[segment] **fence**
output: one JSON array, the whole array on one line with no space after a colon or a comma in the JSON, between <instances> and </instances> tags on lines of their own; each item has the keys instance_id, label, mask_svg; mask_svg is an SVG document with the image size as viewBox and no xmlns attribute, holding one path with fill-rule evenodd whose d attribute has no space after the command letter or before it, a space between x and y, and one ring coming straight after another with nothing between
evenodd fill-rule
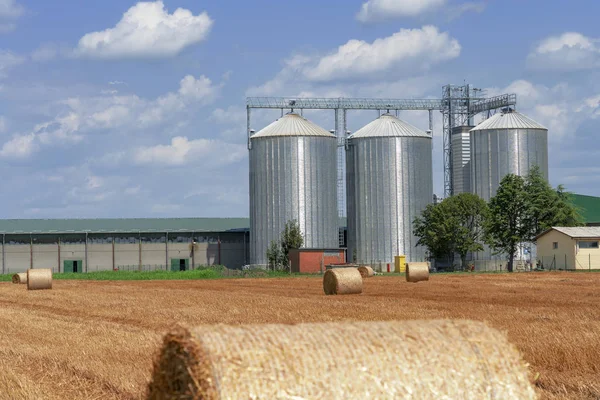
<instances>
[{"instance_id":1,"label":"fence","mask_svg":"<svg viewBox=\"0 0 600 400\"><path fill-rule=\"evenodd\" d=\"M600 270L600 254L583 253L581 252L577 254L560 253L549 256L542 256L538 257L539 266L537 267L546 270L572 270L585 271Z\"/></svg>"}]
</instances>

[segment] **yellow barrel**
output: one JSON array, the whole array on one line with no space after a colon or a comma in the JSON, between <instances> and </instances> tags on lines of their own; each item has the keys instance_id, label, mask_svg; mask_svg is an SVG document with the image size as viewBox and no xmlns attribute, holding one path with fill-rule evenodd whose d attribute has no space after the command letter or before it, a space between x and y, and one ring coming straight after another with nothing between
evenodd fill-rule
<instances>
[{"instance_id":1,"label":"yellow barrel","mask_svg":"<svg viewBox=\"0 0 600 400\"><path fill-rule=\"evenodd\" d=\"M398 273L404 273L406 268L406 257L405 255L401 255L399 256L395 256L395 272Z\"/></svg>"}]
</instances>

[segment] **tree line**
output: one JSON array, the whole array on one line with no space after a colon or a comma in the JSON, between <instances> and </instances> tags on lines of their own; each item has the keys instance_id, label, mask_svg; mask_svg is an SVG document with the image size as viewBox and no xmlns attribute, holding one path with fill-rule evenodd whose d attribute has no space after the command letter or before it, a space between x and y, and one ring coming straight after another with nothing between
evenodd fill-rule
<instances>
[{"instance_id":1,"label":"tree line","mask_svg":"<svg viewBox=\"0 0 600 400\"><path fill-rule=\"evenodd\" d=\"M534 243L538 235L553 226L583 226L581 210L576 207L571 199L571 194L560 184L554 189L541 174L540 168L535 165L525 177L513 174L506 175L500 183L495 196L488 203L474 193L463 193L447 198L437 204L430 204L413 222L414 234L419 238L417 245L425 246L428 250L431 258L449 260L453 266L455 254L459 255L462 268L467 268L467 255L472 252L482 251L487 244L496 254L503 254L507 255L508 271L512 272L514 257L521 243Z\"/></svg>"}]
</instances>

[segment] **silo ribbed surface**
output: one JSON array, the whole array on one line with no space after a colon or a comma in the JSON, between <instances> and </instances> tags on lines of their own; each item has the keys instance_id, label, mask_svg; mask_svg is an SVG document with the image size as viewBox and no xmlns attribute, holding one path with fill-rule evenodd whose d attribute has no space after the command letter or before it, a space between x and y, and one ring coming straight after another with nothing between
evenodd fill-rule
<instances>
[{"instance_id":1,"label":"silo ribbed surface","mask_svg":"<svg viewBox=\"0 0 600 400\"><path fill-rule=\"evenodd\" d=\"M502 178L510 173L522 176L528 175L531 166L538 165L544 177L548 180L548 129L522 114L514 111L496 114L475 127L470 131L471 149L471 191L487 201L494 196Z\"/></svg>"},{"instance_id":2,"label":"silo ribbed surface","mask_svg":"<svg viewBox=\"0 0 600 400\"><path fill-rule=\"evenodd\" d=\"M335 136L299 115L294 113L289 113L250 137L251 147L249 156L250 222L250 263L254 265L267 265L266 251L271 241L279 239L287 221L294 219L298 221L304 237L304 248L339 248L338 239L336 153L337 145Z\"/></svg>"},{"instance_id":3,"label":"silo ribbed surface","mask_svg":"<svg viewBox=\"0 0 600 400\"><path fill-rule=\"evenodd\" d=\"M412 222L432 200L433 194L432 171L432 138L427 133L388 114L384 114L349 137L346 154L347 172L348 238L348 259L352 260L355 251L357 262L373 264L393 264L395 255L406 255L406 261L425 261L425 248L416 246L417 238L413 235Z\"/></svg>"},{"instance_id":4,"label":"silo ribbed surface","mask_svg":"<svg viewBox=\"0 0 600 400\"><path fill-rule=\"evenodd\" d=\"M451 141L452 155L452 193L455 195L462 193L468 193L471 191L470 187L471 183L470 172L470 130L474 127L470 126L460 126L452 129Z\"/></svg>"}]
</instances>

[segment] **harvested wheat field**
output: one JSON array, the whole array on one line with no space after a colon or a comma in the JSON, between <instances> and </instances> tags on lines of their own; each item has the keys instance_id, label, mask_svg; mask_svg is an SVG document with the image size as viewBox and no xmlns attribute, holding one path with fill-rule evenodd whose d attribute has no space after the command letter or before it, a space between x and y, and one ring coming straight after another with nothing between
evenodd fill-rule
<instances>
[{"instance_id":1,"label":"harvested wheat field","mask_svg":"<svg viewBox=\"0 0 600 400\"><path fill-rule=\"evenodd\" d=\"M415 284L406 283L403 277L375 277L365 280L362 295L324 296L321 277L305 277L274 279L238 279L182 281L54 281L52 291L27 291L20 285L0 283L0 399L143 399L151 375L153 358L157 353L164 333L180 323L189 326L215 324L324 322L328 321L460 318L486 321L491 326L508 332L509 338L521 351L530 368L541 399L599 399L600 392L600 273L516 273L492 275L432 275L429 281Z\"/></svg>"}]
</instances>

